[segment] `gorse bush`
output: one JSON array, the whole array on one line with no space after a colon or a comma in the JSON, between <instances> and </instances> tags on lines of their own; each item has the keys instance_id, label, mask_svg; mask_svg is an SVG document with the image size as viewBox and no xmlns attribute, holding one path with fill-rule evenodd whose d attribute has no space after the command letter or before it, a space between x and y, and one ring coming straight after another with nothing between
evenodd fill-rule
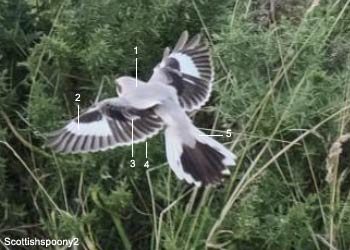
<instances>
[{"instance_id":1,"label":"gorse bush","mask_svg":"<svg viewBox=\"0 0 350 250\"><path fill-rule=\"evenodd\" d=\"M0 0L0 239L34 237L56 239L79 238L79 249L326 249L350 249L349 168L349 142L341 136L349 133L350 64L349 1L241 1L237 0L213 1L206 0L196 1L62 0L58 1ZM92 104L102 86L100 99L115 96L114 77L125 75L135 76L135 45L138 49L138 76L145 81L151 76L153 67L160 61L165 46L173 46L184 29L193 34L200 32L208 36L213 51L216 79L211 99L203 110L191 115L196 124L207 132L224 133L230 128L234 136L220 140L238 155L238 165L233 168L231 177L218 187L196 189L175 178L166 163L163 135L148 140L149 169L145 167L145 144L135 144L136 168L130 168L131 151L129 147L121 147L105 152L76 155L58 155L43 147L47 133L60 127L77 113L75 94L80 93L80 107L85 108ZM17 249L38 249L38 247L24 246Z\"/></svg>"}]
</instances>

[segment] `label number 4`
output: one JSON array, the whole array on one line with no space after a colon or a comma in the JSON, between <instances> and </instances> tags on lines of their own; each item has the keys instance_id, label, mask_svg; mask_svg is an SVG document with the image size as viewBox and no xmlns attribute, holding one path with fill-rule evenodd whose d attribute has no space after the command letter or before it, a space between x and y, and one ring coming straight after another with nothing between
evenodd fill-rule
<instances>
[{"instance_id":1,"label":"label number 4","mask_svg":"<svg viewBox=\"0 0 350 250\"><path fill-rule=\"evenodd\" d=\"M135 161L136 160L132 159L130 161L130 167L133 168L136 166ZM145 168L149 168L149 161L147 160L144 165Z\"/></svg>"}]
</instances>

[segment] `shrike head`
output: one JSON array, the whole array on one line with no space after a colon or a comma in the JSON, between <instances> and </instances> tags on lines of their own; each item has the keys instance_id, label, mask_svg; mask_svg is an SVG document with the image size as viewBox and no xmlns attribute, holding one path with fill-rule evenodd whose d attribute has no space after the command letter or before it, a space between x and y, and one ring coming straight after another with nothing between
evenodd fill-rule
<instances>
[{"instance_id":1,"label":"shrike head","mask_svg":"<svg viewBox=\"0 0 350 250\"><path fill-rule=\"evenodd\" d=\"M123 76L115 79L116 87L116 92L118 93L119 97L122 93L125 94L132 91L136 88L136 82L135 78L127 76Z\"/></svg>"}]
</instances>

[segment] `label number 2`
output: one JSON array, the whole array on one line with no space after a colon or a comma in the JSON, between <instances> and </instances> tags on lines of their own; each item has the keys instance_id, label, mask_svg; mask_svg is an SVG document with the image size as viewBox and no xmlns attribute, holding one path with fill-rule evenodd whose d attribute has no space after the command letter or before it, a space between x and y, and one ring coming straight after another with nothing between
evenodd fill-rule
<instances>
[{"instance_id":1,"label":"label number 2","mask_svg":"<svg viewBox=\"0 0 350 250\"><path fill-rule=\"evenodd\" d=\"M76 102L80 102L80 94L78 93L76 94L75 95L75 100Z\"/></svg>"}]
</instances>

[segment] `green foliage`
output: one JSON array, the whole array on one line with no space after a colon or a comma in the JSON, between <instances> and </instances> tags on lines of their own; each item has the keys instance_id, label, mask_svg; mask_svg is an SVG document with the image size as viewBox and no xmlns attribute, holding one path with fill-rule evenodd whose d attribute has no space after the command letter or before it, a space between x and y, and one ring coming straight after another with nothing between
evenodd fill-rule
<instances>
[{"instance_id":1,"label":"green foliage","mask_svg":"<svg viewBox=\"0 0 350 250\"><path fill-rule=\"evenodd\" d=\"M0 0L0 240L4 237L79 238L80 249L330 249L329 243L337 249L350 249L350 218L348 181L347 165L340 161L339 168L345 176L326 181L329 164L327 158L330 145L341 135L349 132L350 62L349 1L272 1L264 0L244 1L236 0L214 1L73 0L48 1L44 0ZM138 77L147 81L165 46L173 46L180 33L186 29L192 34L203 30L211 37L216 75L213 96L204 110L193 118L199 127L220 130L232 129L234 138L224 138L228 147L232 145L239 159L232 176L220 187L194 190L175 178L165 163L164 140L161 135L148 140L150 169L145 168L144 144L135 145L136 168L130 168L130 148L122 147L110 151L84 155L55 155L43 146L47 133L60 127L76 113L75 93L81 93L81 107L88 107L95 99L102 83L103 87L100 98L115 96L114 76L135 75L135 55L134 46L138 47ZM344 152L341 159L350 159Z\"/></svg>"}]
</instances>

